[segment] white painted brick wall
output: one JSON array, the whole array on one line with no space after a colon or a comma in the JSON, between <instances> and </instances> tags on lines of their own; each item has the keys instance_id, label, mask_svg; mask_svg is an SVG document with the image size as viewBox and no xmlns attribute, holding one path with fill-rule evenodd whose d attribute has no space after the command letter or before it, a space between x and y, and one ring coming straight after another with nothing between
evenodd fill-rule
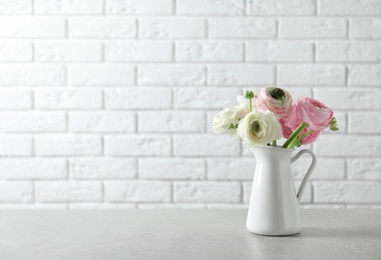
<instances>
[{"instance_id":1,"label":"white painted brick wall","mask_svg":"<svg viewBox=\"0 0 381 260\"><path fill-rule=\"evenodd\" d=\"M318 163L302 199L303 207L373 207L381 204L381 2L377 0L220 0L0 0L0 209L112 209L137 208L247 208L256 161L246 148L226 135L212 135L210 125L215 114L223 108L235 105L235 97L247 88L257 91L264 85L275 84L288 89L295 97L301 95L313 96L334 109L339 122L340 132L321 135L316 143L308 147L318 155ZM310 162L307 155L292 165L297 189Z\"/></svg>"},{"instance_id":2,"label":"white painted brick wall","mask_svg":"<svg viewBox=\"0 0 381 260\"><path fill-rule=\"evenodd\" d=\"M170 62L172 59L173 49L173 45L171 41L143 41L133 41L114 42L106 43L105 48L105 60L113 62L158 62Z\"/></svg>"},{"instance_id":3,"label":"white painted brick wall","mask_svg":"<svg viewBox=\"0 0 381 260\"><path fill-rule=\"evenodd\" d=\"M105 0L105 14L115 14L136 15L143 14L150 15L168 15L172 13L173 7L173 0L159 0L161 1L153 0Z\"/></svg>"},{"instance_id":4,"label":"white painted brick wall","mask_svg":"<svg viewBox=\"0 0 381 260\"><path fill-rule=\"evenodd\" d=\"M2 179L11 180L26 180L31 179L35 180L48 179L65 179L67 176L67 164L65 158L27 158L23 159L13 158L5 158L0 160L0 174Z\"/></svg>"},{"instance_id":5,"label":"white painted brick wall","mask_svg":"<svg viewBox=\"0 0 381 260\"><path fill-rule=\"evenodd\" d=\"M130 158L73 158L69 160L69 169L70 177L74 179L132 179L136 177L137 173L137 164L136 159Z\"/></svg>"},{"instance_id":6,"label":"white painted brick wall","mask_svg":"<svg viewBox=\"0 0 381 260\"><path fill-rule=\"evenodd\" d=\"M34 45L34 50L35 60L39 62L100 62L102 58L102 51L101 44L96 42L92 42L74 41L70 42L58 41L36 41Z\"/></svg>"}]
</instances>

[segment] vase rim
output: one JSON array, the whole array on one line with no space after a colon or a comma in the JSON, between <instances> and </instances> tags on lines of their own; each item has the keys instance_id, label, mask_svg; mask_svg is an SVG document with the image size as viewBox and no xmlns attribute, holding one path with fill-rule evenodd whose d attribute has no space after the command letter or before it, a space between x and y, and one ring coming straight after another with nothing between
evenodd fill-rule
<instances>
[{"instance_id":1,"label":"vase rim","mask_svg":"<svg viewBox=\"0 0 381 260\"><path fill-rule=\"evenodd\" d=\"M268 149L269 149L286 152L291 152L295 151L295 148L290 149L286 148L282 148L281 146L275 146L277 147L271 146L254 145L249 145L245 143L243 144L247 145L250 148Z\"/></svg>"}]
</instances>

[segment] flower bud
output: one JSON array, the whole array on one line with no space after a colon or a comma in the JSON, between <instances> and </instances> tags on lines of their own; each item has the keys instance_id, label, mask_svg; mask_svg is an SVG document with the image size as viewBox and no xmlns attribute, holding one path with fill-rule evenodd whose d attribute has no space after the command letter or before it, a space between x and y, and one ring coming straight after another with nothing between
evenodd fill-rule
<instances>
[{"instance_id":1,"label":"flower bud","mask_svg":"<svg viewBox=\"0 0 381 260\"><path fill-rule=\"evenodd\" d=\"M330 130L334 131L338 131L339 129L337 126L337 121L335 117L334 116L330 122L329 121L330 129Z\"/></svg>"},{"instance_id":2,"label":"flower bud","mask_svg":"<svg viewBox=\"0 0 381 260\"><path fill-rule=\"evenodd\" d=\"M255 98L254 97L254 93L252 91L248 90L249 91L245 91L244 94L244 98L249 99Z\"/></svg>"}]
</instances>

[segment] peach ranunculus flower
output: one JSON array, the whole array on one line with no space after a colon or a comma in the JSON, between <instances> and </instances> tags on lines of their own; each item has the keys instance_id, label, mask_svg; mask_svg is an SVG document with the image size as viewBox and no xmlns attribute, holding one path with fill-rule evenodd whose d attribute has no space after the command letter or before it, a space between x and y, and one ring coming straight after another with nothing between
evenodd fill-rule
<instances>
[{"instance_id":1,"label":"peach ranunculus flower","mask_svg":"<svg viewBox=\"0 0 381 260\"><path fill-rule=\"evenodd\" d=\"M255 97L256 105L259 110L264 111L270 110L275 116L279 119L289 114L291 110L293 99L289 92L280 88L273 86L269 86L262 89Z\"/></svg>"}]
</instances>

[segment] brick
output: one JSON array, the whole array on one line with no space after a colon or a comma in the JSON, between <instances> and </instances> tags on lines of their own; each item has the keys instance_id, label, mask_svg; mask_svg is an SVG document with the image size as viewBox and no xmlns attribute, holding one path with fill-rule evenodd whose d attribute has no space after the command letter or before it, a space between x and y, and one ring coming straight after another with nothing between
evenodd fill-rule
<instances>
[{"instance_id":1,"label":"brick","mask_svg":"<svg viewBox=\"0 0 381 260\"><path fill-rule=\"evenodd\" d=\"M213 111L208 111L206 117L207 122L206 123L206 132L213 132L212 129L212 125L215 115L219 112L221 111L215 110Z\"/></svg>"},{"instance_id":2,"label":"brick","mask_svg":"<svg viewBox=\"0 0 381 260\"><path fill-rule=\"evenodd\" d=\"M14 15L31 14L32 12L33 3L32 0L0 0L0 14L5 15Z\"/></svg>"},{"instance_id":3,"label":"brick","mask_svg":"<svg viewBox=\"0 0 381 260\"><path fill-rule=\"evenodd\" d=\"M322 180L345 179L345 172L346 168L345 166L345 162L343 159L335 158L318 158L318 161L313 173L311 176L311 180Z\"/></svg>"},{"instance_id":4,"label":"brick","mask_svg":"<svg viewBox=\"0 0 381 260\"><path fill-rule=\"evenodd\" d=\"M381 85L381 65L371 64L362 65L358 64L359 65L348 65L349 72L348 79L348 84L351 85L362 85L377 86Z\"/></svg>"},{"instance_id":5,"label":"brick","mask_svg":"<svg viewBox=\"0 0 381 260\"><path fill-rule=\"evenodd\" d=\"M346 205L347 210L348 209L380 209L381 207L378 205L368 205L366 204L360 205L356 204L358 205ZM345 205L343 205L344 206L345 208Z\"/></svg>"},{"instance_id":6,"label":"brick","mask_svg":"<svg viewBox=\"0 0 381 260\"><path fill-rule=\"evenodd\" d=\"M208 209L246 209L246 210L248 209L248 205L242 204L209 204L205 207Z\"/></svg>"},{"instance_id":7,"label":"brick","mask_svg":"<svg viewBox=\"0 0 381 260\"><path fill-rule=\"evenodd\" d=\"M97 181L40 181L35 183L36 202L41 202L94 202L102 200L102 189L101 182Z\"/></svg>"},{"instance_id":8,"label":"brick","mask_svg":"<svg viewBox=\"0 0 381 260\"><path fill-rule=\"evenodd\" d=\"M139 38L166 38L170 39L193 38L205 38L205 20L202 18L167 17L163 18L159 17L156 18L153 17L149 18L139 18Z\"/></svg>"},{"instance_id":9,"label":"brick","mask_svg":"<svg viewBox=\"0 0 381 260\"><path fill-rule=\"evenodd\" d=\"M331 61L354 62L381 62L381 42L359 41L336 41L334 42L319 42L317 46L317 61Z\"/></svg>"},{"instance_id":10,"label":"brick","mask_svg":"<svg viewBox=\"0 0 381 260\"><path fill-rule=\"evenodd\" d=\"M205 69L203 65L185 64L158 64L156 65L152 64L146 65L138 65L138 85L163 85L180 86L193 85L204 85L205 81Z\"/></svg>"},{"instance_id":11,"label":"brick","mask_svg":"<svg viewBox=\"0 0 381 260\"><path fill-rule=\"evenodd\" d=\"M0 156L31 156L32 154L32 139L30 136L24 135L1 135L0 138Z\"/></svg>"},{"instance_id":12,"label":"brick","mask_svg":"<svg viewBox=\"0 0 381 260\"><path fill-rule=\"evenodd\" d=\"M287 1L279 0L269 0L265 1L253 0L247 0L247 9L246 13L250 15L299 15L306 14L313 15L315 12L315 0L291 0Z\"/></svg>"},{"instance_id":13,"label":"brick","mask_svg":"<svg viewBox=\"0 0 381 260\"><path fill-rule=\"evenodd\" d=\"M328 38L340 39L341 38L346 38L347 32L346 20L342 18L310 17L306 18L299 17L297 18L280 18L280 29L279 34L280 38L292 39L311 38L323 39Z\"/></svg>"},{"instance_id":14,"label":"brick","mask_svg":"<svg viewBox=\"0 0 381 260\"><path fill-rule=\"evenodd\" d=\"M379 158L373 159L359 159L353 158L355 159L348 159L348 179L355 180L381 180L381 161Z\"/></svg>"},{"instance_id":15,"label":"brick","mask_svg":"<svg viewBox=\"0 0 381 260\"><path fill-rule=\"evenodd\" d=\"M135 69L134 65L124 64L90 64L86 65L73 65L69 66L69 81L71 85L83 86L90 85L94 86L113 85L133 85L135 82Z\"/></svg>"},{"instance_id":16,"label":"brick","mask_svg":"<svg viewBox=\"0 0 381 260\"><path fill-rule=\"evenodd\" d=\"M3 38L65 38L65 18L48 17L0 17L0 37Z\"/></svg>"},{"instance_id":17,"label":"brick","mask_svg":"<svg viewBox=\"0 0 381 260\"><path fill-rule=\"evenodd\" d=\"M314 198L315 202L320 203L381 203L381 184L378 182L315 182L314 185Z\"/></svg>"},{"instance_id":18,"label":"brick","mask_svg":"<svg viewBox=\"0 0 381 260\"><path fill-rule=\"evenodd\" d=\"M52 210L56 210L58 209L63 210L67 209L67 208L66 204L55 204L51 203L47 204L42 204L33 203L29 204L2 204L0 205L0 209L15 210L45 210L47 209Z\"/></svg>"},{"instance_id":19,"label":"brick","mask_svg":"<svg viewBox=\"0 0 381 260\"><path fill-rule=\"evenodd\" d=\"M24 86L22 85L31 86L48 86L62 86L66 84L66 70L65 66L59 65L52 65L30 64L9 64L5 65L0 65L0 69L2 76L0 79L0 85L11 86Z\"/></svg>"},{"instance_id":20,"label":"brick","mask_svg":"<svg viewBox=\"0 0 381 260\"><path fill-rule=\"evenodd\" d=\"M137 164L135 159L125 158L73 158L69 160L70 177L74 179L128 179L135 178L137 174Z\"/></svg>"},{"instance_id":21,"label":"brick","mask_svg":"<svg viewBox=\"0 0 381 260\"><path fill-rule=\"evenodd\" d=\"M103 0L34 0L34 12L37 14L103 14Z\"/></svg>"},{"instance_id":22,"label":"brick","mask_svg":"<svg viewBox=\"0 0 381 260\"><path fill-rule=\"evenodd\" d=\"M176 61L191 61L195 62L208 61L243 61L243 57L244 49L242 42L230 41L180 41L176 43Z\"/></svg>"},{"instance_id":23,"label":"brick","mask_svg":"<svg viewBox=\"0 0 381 260\"><path fill-rule=\"evenodd\" d=\"M240 153L240 146L237 140L233 140L227 135L174 135L174 155L177 156L234 156L238 156Z\"/></svg>"},{"instance_id":24,"label":"brick","mask_svg":"<svg viewBox=\"0 0 381 260\"><path fill-rule=\"evenodd\" d=\"M2 111L0 114L0 121L2 122L0 125L0 132L61 132L66 131L66 118L65 113L61 112L29 111L12 112L8 112Z\"/></svg>"},{"instance_id":25,"label":"brick","mask_svg":"<svg viewBox=\"0 0 381 260\"><path fill-rule=\"evenodd\" d=\"M243 201L244 203L248 203L250 202L252 187L252 182L244 182L243 185ZM312 188L310 183L307 183L307 184L304 191L302 196L301 201L302 204L307 203L311 203L312 201ZM296 181L294 182L295 188L295 197L299 189L301 183L300 181Z\"/></svg>"},{"instance_id":26,"label":"brick","mask_svg":"<svg viewBox=\"0 0 381 260\"><path fill-rule=\"evenodd\" d=\"M353 19L349 19L350 37L356 39L356 38L361 39L381 39L381 30L379 29L381 26L381 19L379 18L351 18Z\"/></svg>"},{"instance_id":27,"label":"brick","mask_svg":"<svg viewBox=\"0 0 381 260\"><path fill-rule=\"evenodd\" d=\"M322 15L381 15L381 2L377 0L360 1L354 0L320 0L319 5L318 13Z\"/></svg>"},{"instance_id":28,"label":"brick","mask_svg":"<svg viewBox=\"0 0 381 260\"><path fill-rule=\"evenodd\" d=\"M169 202L171 199L171 185L169 182L153 181L106 181L105 184L105 200L112 202Z\"/></svg>"},{"instance_id":29,"label":"brick","mask_svg":"<svg viewBox=\"0 0 381 260\"><path fill-rule=\"evenodd\" d=\"M303 65L279 65L277 70L278 76L277 83L284 85L345 85L345 76L346 78L345 66L340 64L324 64L326 65L318 64L307 64Z\"/></svg>"},{"instance_id":30,"label":"brick","mask_svg":"<svg viewBox=\"0 0 381 260\"><path fill-rule=\"evenodd\" d=\"M118 111L80 111L76 112L69 112L69 131L72 132L134 132L136 127L135 124L135 117L134 113L130 112Z\"/></svg>"},{"instance_id":31,"label":"brick","mask_svg":"<svg viewBox=\"0 0 381 260\"><path fill-rule=\"evenodd\" d=\"M268 85L274 83L274 68L272 65L242 64L217 64L213 65L208 65L208 85L244 85L263 84Z\"/></svg>"},{"instance_id":32,"label":"brick","mask_svg":"<svg viewBox=\"0 0 381 260\"><path fill-rule=\"evenodd\" d=\"M365 109L370 110L376 110L381 109L381 102L380 104L381 96L381 90L374 88L367 88L364 87L360 88L340 88L320 89L316 89L314 92L314 98L318 99L333 109L348 110L361 110Z\"/></svg>"},{"instance_id":33,"label":"brick","mask_svg":"<svg viewBox=\"0 0 381 260\"><path fill-rule=\"evenodd\" d=\"M34 137L35 143L34 143L36 155L43 156L73 156L96 155L102 155L102 144L100 136L88 135L39 135Z\"/></svg>"},{"instance_id":34,"label":"brick","mask_svg":"<svg viewBox=\"0 0 381 260\"><path fill-rule=\"evenodd\" d=\"M105 90L105 107L109 109L161 109L170 108L172 99L171 94L171 90L167 88L151 88L141 87L139 88L119 88L109 89ZM160 102L158 102L158 97L160 97Z\"/></svg>"},{"instance_id":35,"label":"brick","mask_svg":"<svg viewBox=\"0 0 381 260\"><path fill-rule=\"evenodd\" d=\"M171 112L163 111L148 111L144 112L139 112L138 117L138 131L147 133L160 132L205 132L205 116L203 112L199 111L169 111Z\"/></svg>"},{"instance_id":36,"label":"brick","mask_svg":"<svg viewBox=\"0 0 381 260\"><path fill-rule=\"evenodd\" d=\"M112 209L110 210L121 209L136 209L136 208L135 204L123 203L106 203L100 202L102 203L77 203L69 204L68 207L69 209L80 210L102 210L106 209L107 210Z\"/></svg>"},{"instance_id":37,"label":"brick","mask_svg":"<svg viewBox=\"0 0 381 260\"><path fill-rule=\"evenodd\" d=\"M313 44L308 42L271 42L267 41L265 42L248 42L246 45L246 61L272 62L294 62L313 61Z\"/></svg>"},{"instance_id":38,"label":"brick","mask_svg":"<svg viewBox=\"0 0 381 260\"><path fill-rule=\"evenodd\" d=\"M2 88L4 89L0 89L0 109L20 109L31 108L32 106L32 92L28 89L6 89Z\"/></svg>"},{"instance_id":39,"label":"brick","mask_svg":"<svg viewBox=\"0 0 381 260\"><path fill-rule=\"evenodd\" d=\"M144 135L127 135L123 136L105 136L105 155L118 156L169 156L171 152L171 141L169 136L159 135L152 135L148 136Z\"/></svg>"},{"instance_id":40,"label":"brick","mask_svg":"<svg viewBox=\"0 0 381 260\"><path fill-rule=\"evenodd\" d=\"M188 204L184 203L178 204L179 203L173 204L163 204L165 203L155 204L145 203L143 204L138 204L138 209L205 209L206 207L206 205L202 204Z\"/></svg>"},{"instance_id":41,"label":"brick","mask_svg":"<svg viewBox=\"0 0 381 260\"><path fill-rule=\"evenodd\" d=\"M131 15L136 14L155 15L159 15L172 14L173 8L173 0L163 0L159 1L153 0L106 0L105 4L106 14L129 14Z\"/></svg>"},{"instance_id":42,"label":"brick","mask_svg":"<svg viewBox=\"0 0 381 260\"><path fill-rule=\"evenodd\" d=\"M317 155L326 156L356 156L381 157L381 136L377 136L365 135L361 136L355 135L321 135L315 145L315 151Z\"/></svg>"},{"instance_id":43,"label":"brick","mask_svg":"<svg viewBox=\"0 0 381 260\"><path fill-rule=\"evenodd\" d=\"M207 88L178 88L174 90L174 108L182 108L205 109L216 109L223 108L229 106L233 106L238 105L234 97L238 95L242 94L242 90L234 88L215 88L209 87Z\"/></svg>"},{"instance_id":44,"label":"brick","mask_svg":"<svg viewBox=\"0 0 381 260\"><path fill-rule=\"evenodd\" d=\"M48 62L90 62L101 61L101 44L92 42L78 42L72 41L68 42L58 41L50 41L46 42L36 42L34 46L35 56L35 61Z\"/></svg>"},{"instance_id":45,"label":"brick","mask_svg":"<svg viewBox=\"0 0 381 260\"><path fill-rule=\"evenodd\" d=\"M0 41L0 61L14 62L15 61L32 61L33 57L33 52L32 45L30 42L6 41ZM1 6L0 9L1 11Z\"/></svg>"},{"instance_id":46,"label":"brick","mask_svg":"<svg viewBox=\"0 0 381 260\"><path fill-rule=\"evenodd\" d=\"M243 15L244 11L244 0L227 0L223 1L205 0L178 0L176 4L176 14L185 15Z\"/></svg>"},{"instance_id":47,"label":"brick","mask_svg":"<svg viewBox=\"0 0 381 260\"><path fill-rule=\"evenodd\" d=\"M0 168L1 178L4 179L16 180L21 179L30 179L34 180L43 179L63 179L67 177L67 173L66 160L59 158L26 158L22 159L18 158L10 159L1 159Z\"/></svg>"},{"instance_id":48,"label":"brick","mask_svg":"<svg viewBox=\"0 0 381 260\"><path fill-rule=\"evenodd\" d=\"M192 180L205 179L206 172L204 160L200 159L195 159L173 158L140 158L139 161L139 178L144 179L157 179L180 180Z\"/></svg>"},{"instance_id":49,"label":"brick","mask_svg":"<svg viewBox=\"0 0 381 260\"><path fill-rule=\"evenodd\" d=\"M41 89L35 90L35 104L36 108L51 109L79 109L98 108L102 108L102 94L101 90L95 89L81 89L69 88L67 89Z\"/></svg>"},{"instance_id":50,"label":"brick","mask_svg":"<svg viewBox=\"0 0 381 260\"><path fill-rule=\"evenodd\" d=\"M253 18L235 17L233 18L209 18L209 29L208 33L210 38L253 38L255 39L260 38L276 38L276 24L275 19L269 18Z\"/></svg>"},{"instance_id":51,"label":"brick","mask_svg":"<svg viewBox=\"0 0 381 260\"><path fill-rule=\"evenodd\" d=\"M303 204L305 205L300 205L300 208L307 209L346 209L350 208L349 204L348 206L339 204L315 204L317 205L311 204Z\"/></svg>"},{"instance_id":52,"label":"brick","mask_svg":"<svg viewBox=\"0 0 381 260\"><path fill-rule=\"evenodd\" d=\"M345 179L345 160L337 158L317 158L317 163L315 168L309 180L340 180ZM291 165L292 170L295 180L303 180L308 169L311 163L311 159L309 155L305 155L303 158L299 159Z\"/></svg>"},{"instance_id":53,"label":"brick","mask_svg":"<svg viewBox=\"0 0 381 260\"><path fill-rule=\"evenodd\" d=\"M172 61L172 43L168 41L138 41L132 41L114 42L106 43L105 52L105 57L106 61L130 61L139 62L150 61L154 62L165 61Z\"/></svg>"},{"instance_id":54,"label":"brick","mask_svg":"<svg viewBox=\"0 0 381 260\"><path fill-rule=\"evenodd\" d=\"M215 180L252 180L255 170L255 158L234 158L230 159L224 158L217 158L215 159L207 159L207 165L208 179Z\"/></svg>"},{"instance_id":55,"label":"brick","mask_svg":"<svg viewBox=\"0 0 381 260\"><path fill-rule=\"evenodd\" d=\"M348 128L350 133L369 134L374 134L381 133L381 112L372 111L368 111L366 112L350 112L349 115L349 124Z\"/></svg>"},{"instance_id":56,"label":"brick","mask_svg":"<svg viewBox=\"0 0 381 260\"><path fill-rule=\"evenodd\" d=\"M200 203L206 202L211 203L237 203L241 202L241 185L236 182L175 182L174 187L174 202Z\"/></svg>"},{"instance_id":57,"label":"brick","mask_svg":"<svg viewBox=\"0 0 381 260\"><path fill-rule=\"evenodd\" d=\"M113 39L124 38L135 38L137 29L135 19L122 17L77 17L75 18L69 18L68 31L69 38L98 38L102 39L107 38Z\"/></svg>"},{"instance_id":58,"label":"brick","mask_svg":"<svg viewBox=\"0 0 381 260\"><path fill-rule=\"evenodd\" d=\"M11 182L0 182L0 200L3 204L4 202L19 203L28 203L32 202L33 198L33 192L32 183L30 182L25 182L19 181L15 182L13 181Z\"/></svg>"}]
</instances>

